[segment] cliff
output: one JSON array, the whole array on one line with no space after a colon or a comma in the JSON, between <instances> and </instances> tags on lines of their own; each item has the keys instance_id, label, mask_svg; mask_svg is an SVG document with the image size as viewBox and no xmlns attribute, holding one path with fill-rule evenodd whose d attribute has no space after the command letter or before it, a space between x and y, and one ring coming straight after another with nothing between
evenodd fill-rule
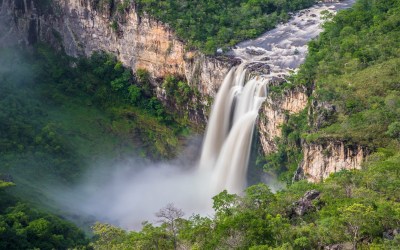
<instances>
[{"instance_id":1,"label":"cliff","mask_svg":"<svg viewBox=\"0 0 400 250\"><path fill-rule=\"evenodd\" d=\"M286 91L282 94L277 96L275 95L269 95L261 108L260 116L258 124L260 136L261 145L265 154L269 154L275 152L277 148L275 138L282 136L281 126L288 120L288 115L298 113L306 108L308 101L308 97L304 88Z\"/></svg>"},{"instance_id":2,"label":"cliff","mask_svg":"<svg viewBox=\"0 0 400 250\"><path fill-rule=\"evenodd\" d=\"M144 13L140 15L133 4L117 9L109 5L99 6L97 2L92 0L53 0L52 6L38 6L37 1L27 0L1 0L0 22L5 25L0 26L0 43L16 43L26 45L34 44L40 41L49 43L56 47L64 49L67 54L73 56L87 56L96 51L102 50L114 54L126 66L130 67L134 72L138 69L145 69L149 71L158 90L157 95L162 99L166 98L161 86L162 79L169 75L174 75L184 79L201 94L200 98L196 97L193 101L204 105L198 105L198 110L190 110L189 117L192 121L203 124L208 111L203 107L210 105L208 97L214 97L227 71L239 61L228 58L219 58L206 56L200 52L187 50L184 42L177 38L169 26L154 19ZM304 159L295 178L306 178L311 181L318 181L326 177L332 172L342 169L360 168L362 161L366 154L365 150L358 147L347 147L341 142L326 144L303 144ZM299 88L277 95L270 95L262 106L258 123L260 140L264 153L269 154L275 152L277 148L275 139L282 136L281 125L287 121L289 115L298 113L307 107L308 97L305 89ZM313 121L319 124L323 123L324 117ZM179 108L174 104L169 106L174 109ZM109 1L108 3L119 3L119 1Z\"/></svg>"},{"instance_id":3,"label":"cliff","mask_svg":"<svg viewBox=\"0 0 400 250\"><path fill-rule=\"evenodd\" d=\"M320 104L315 102L308 106L309 97L307 96L305 88L295 88L297 89L288 90L281 94L270 94L262 107L258 123L258 128L262 149L266 155L273 153L277 151L277 138L282 137L282 131L281 126L288 121L289 116L300 112L306 108L308 109L308 122L312 122L312 126L318 128L335 112L335 107L324 103ZM362 163L369 153L368 149L359 145L347 145L342 141L324 141L311 143L301 142L301 150L303 153L303 159L292 180L297 180L306 179L311 182L319 182L326 178L332 173L345 169L360 169Z\"/></svg>"},{"instance_id":4,"label":"cliff","mask_svg":"<svg viewBox=\"0 0 400 250\"><path fill-rule=\"evenodd\" d=\"M161 87L162 79L169 75L174 75L187 81L189 85L198 89L203 97L214 96L226 73L237 61L226 58L221 59L204 55L198 51L188 51L184 42L177 38L169 26L154 19L145 14L139 15L133 3L118 10L108 5L99 6L97 2L90 0L56 0L44 11L32 0L3 0L1 4L0 17L4 25L1 39L3 43L7 41L14 43L17 39L19 44L32 44L42 41L49 43L56 47L63 48L66 53L71 56L88 56L99 50L114 54L125 66L130 67L134 72L138 69L146 69L152 77L154 85ZM202 98L203 104L208 105L207 98ZM116 5L119 1L110 1Z\"/></svg>"},{"instance_id":5,"label":"cliff","mask_svg":"<svg viewBox=\"0 0 400 250\"><path fill-rule=\"evenodd\" d=\"M311 144L303 143L303 160L294 177L295 180L304 179L313 182L319 182L328 177L332 173L337 172L344 169L348 170L355 169L361 169L361 165L368 153L366 149L360 146L345 145L343 142L336 142L330 141L330 142L319 144Z\"/></svg>"}]
</instances>

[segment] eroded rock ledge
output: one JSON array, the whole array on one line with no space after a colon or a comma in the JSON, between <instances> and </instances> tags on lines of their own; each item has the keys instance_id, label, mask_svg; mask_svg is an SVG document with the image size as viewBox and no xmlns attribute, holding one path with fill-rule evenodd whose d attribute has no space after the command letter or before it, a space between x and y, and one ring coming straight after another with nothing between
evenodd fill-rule
<instances>
[{"instance_id":1,"label":"eroded rock ledge","mask_svg":"<svg viewBox=\"0 0 400 250\"><path fill-rule=\"evenodd\" d=\"M342 141L329 141L310 143L302 142L303 160L294 176L294 180L306 179L311 182L319 182L326 178L332 173L345 169L360 169L363 162L369 153L368 149L359 145L347 145ZM309 98L305 88L298 88L289 90L278 96L274 95L270 95L262 106L260 117L258 123L258 129L261 143L263 150L266 155L276 152L277 148L276 139L282 136L281 126L288 120L289 115L296 114L307 108ZM315 103L311 106L315 108Z\"/></svg>"},{"instance_id":2,"label":"eroded rock ledge","mask_svg":"<svg viewBox=\"0 0 400 250\"><path fill-rule=\"evenodd\" d=\"M303 160L294 177L295 180L306 179L311 182L319 182L328 177L332 173L342 170L361 169L361 165L368 154L368 149L361 146L347 145L343 142L338 142L330 141L328 142L319 144L311 143L312 144L304 143L303 146Z\"/></svg>"},{"instance_id":3,"label":"eroded rock ledge","mask_svg":"<svg viewBox=\"0 0 400 250\"><path fill-rule=\"evenodd\" d=\"M287 120L289 115L298 113L306 108L308 101L308 97L306 94L306 88L296 88L298 89L291 90L284 92L280 97L272 96L268 96L262 107L260 112L260 116L258 124L260 136L261 145L265 154L269 154L274 152L277 150L277 146L275 140L276 137L281 137L282 135L281 127Z\"/></svg>"}]
</instances>

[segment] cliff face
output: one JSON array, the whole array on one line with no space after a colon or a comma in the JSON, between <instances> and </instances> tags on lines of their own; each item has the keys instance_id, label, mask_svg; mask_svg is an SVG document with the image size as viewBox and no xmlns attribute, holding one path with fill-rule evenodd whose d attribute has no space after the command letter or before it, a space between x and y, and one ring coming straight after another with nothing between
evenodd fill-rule
<instances>
[{"instance_id":1,"label":"cliff face","mask_svg":"<svg viewBox=\"0 0 400 250\"><path fill-rule=\"evenodd\" d=\"M307 144L309 143L302 142L303 160L294 176L294 180L306 179L312 182L319 182L326 178L332 173L345 169L360 169L362 163L368 154L368 150L360 146L346 145L342 142L337 142L331 141L329 142ZM289 115L298 113L305 109L309 100L305 89L295 89L286 92L279 96L270 95L263 104L258 124L260 140L263 150L266 155L276 152L277 148L276 139L282 136L281 125L287 121ZM317 125L323 122L324 117L319 117ZM317 107L321 108L315 103L313 103L313 111ZM331 112L334 112L330 106L325 104L325 106L329 107ZM313 114L309 110L309 115Z\"/></svg>"},{"instance_id":2,"label":"cliff face","mask_svg":"<svg viewBox=\"0 0 400 250\"><path fill-rule=\"evenodd\" d=\"M304 158L294 178L297 179L306 179L312 182L319 182L326 178L332 173L345 169L349 170L352 169L360 169L361 165L367 154L366 150L360 146L347 146L342 142L329 142L324 144L303 144L303 150Z\"/></svg>"},{"instance_id":3,"label":"cliff face","mask_svg":"<svg viewBox=\"0 0 400 250\"><path fill-rule=\"evenodd\" d=\"M276 137L281 137L282 133L281 129L281 125L285 123L288 119L288 115L297 113L301 111L306 107L308 100L305 89L298 89L294 90L288 91L278 97L274 96L269 96L262 106L261 111L260 118L258 124L260 136L261 145L265 154L269 154L274 152L277 150L277 146L275 140Z\"/></svg>"},{"instance_id":4,"label":"cliff face","mask_svg":"<svg viewBox=\"0 0 400 250\"><path fill-rule=\"evenodd\" d=\"M235 62L231 60L220 60L212 57L208 57L197 51L187 51L183 42L179 40L168 26L146 15L139 16L133 4L112 14L109 6L96 6L96 1L88 0L53 0L52 6L45 11L41 11L32 0L3 0L1 4L0 17L5 26L1 28L4 32L0 39L15 42L16 37L19 44L33 44L39 41L45 41L56 47L62 47L68 55L74 56L89 55L96 51L102 50L114 54L122 63L135 71L139 69L147 69L154 79L153 83L160 87L161 79L168 75L175 75L184 79L192 86L197 88L203 96L214 96L226 73Z\"/></svg>"}]
</instances>

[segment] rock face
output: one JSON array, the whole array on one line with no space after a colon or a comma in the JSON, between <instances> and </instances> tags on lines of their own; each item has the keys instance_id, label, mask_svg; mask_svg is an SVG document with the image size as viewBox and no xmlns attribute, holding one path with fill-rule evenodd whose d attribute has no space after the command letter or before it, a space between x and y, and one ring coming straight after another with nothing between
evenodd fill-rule
<instances>
[{"instance_id":1,"label":"rock face","mask_svg":"<svg viewBox=\"0 0 400 250\"><path fill-rule=\"evenodd\" d=\"M53 0L52 6L45 11L41 11L32 0L5 0L1 2L0 19L5 25L0 29L4 35L0 35L0 42L7 40L14 43L16 39L21 44L33 44L39 41L45 41L56 47L62 47L68 55L74 56L89 55L96 51L104 51L114 54L126 66L131 68L135 71L139 69L145 69L149 71L154 80L154 84L159 86L162 79L168 75L173 75L186 79L189 85L196 87L203 96L214 96L226 73L237 61L225 58L208 57L197 51L187 51L185 43L178 39L169 26L154 19L145 14L139 15L133 3L113 14L110 6L96 6L98 1L90 0ZM112 3L117 4L118 0Z\"/></svg>"},{"instance_id":2,"label":"rock face","mask_svg":"<svg viewBox=\"0 0 400 250\"><path fill-rule=\"evenodd\" d=\"M326 178L332 173L345 169L360 169L363 161L368 153L366 149L360 146L347 146L342 142L333 142L331 141L324 144L311 144L303 143L303 153L304 155L303 160L296 174L295 179L300 179L305 178L312 182L319 182Z\"/></svg>"},{"instance_id":3,"label":"rock face","mask_svg":"<svg viewBox=\"0 0 400 250\"><path fill-rule=\"evenodd\" d=\"M362 163L368 154L368 150L360 146L347 146L344 142L340 142L328 141L330 142L308 144L304 142L302 145L303 156L303 160L294 176L294 180L306 179L311 182L319 182L326 178L332 173L345 169L360 169ZM263 150L266 155L276 152L277 148L276 139L282 136L281 126L287 121L289 115L298 113L306 108L308 101L308 97L305 89L296 89L285 92L280 96L270 95L264 103L262 107L258 125L258 129L261 143ZM323 123L323 118L318 120L318 124ZM313 110L315 110L316 103L312 103Z\"/></svg>"},{"instance_id":4,"label":"rock face","mask_svg":"<svg viewBox=\"0 0 400 250\"><path fill-rule=\"evenodd\" d=\"M282 96L277 97L273 96L269 96L262 106L259 120L258 124L260 136L261 145L265 154L269 154L277 150L277 146L275 140L276 137L281 137L282 134L281 127L288 119L288 114L293 114L298 113L306 107L308 100L305 89L297 89L289 91L282 94Z\"/></svg>"},{"instance_id":5,"label":"rock face","mask_svg":"<svg viewBox=\"0 0 400 250\"><path fill-rule=\"evenodd\" d=\"M312 202L320 197L320 192L316 190L310 190L305 193L303 197L294 203L292 209L292 216L302 216L308 212L316 209Z\"/></svg>"}]
</instances>

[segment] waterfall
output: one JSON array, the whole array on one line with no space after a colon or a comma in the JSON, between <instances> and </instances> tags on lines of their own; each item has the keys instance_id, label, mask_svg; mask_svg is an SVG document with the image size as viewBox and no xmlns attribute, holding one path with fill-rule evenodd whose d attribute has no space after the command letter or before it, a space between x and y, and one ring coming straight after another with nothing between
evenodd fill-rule
<instances>
[{"instance_id":1,"label":"waterfall","mask_svg":"<svg viewBox=\"0 0 400 250\"><path fill-rule=\"evenodd\" d=\"M280 25L276 28L267 32L258 38L239 43L229 54L245 61L241 65L230 70L226 76L215 98L206 132L199 164L199 171L209 171L211 175L211 187L214 194L226 189L232 193L241 193L246 185L246 175L249 158L252 136L259 109L266 96L266 87L269 79L278 79L284 80L286 75L295 70L304 61L307 50L307 42L318 35L323 30L321 25L325 19L321 18L323 10L333 12L350 7L355 0L347 0L336 3L322 3L294 14L289 22ZM248 79L246 67L251 67L251 64L263 69L261 73L264 77L255 77Z\"/></svg>"},{"instance_id":2,"label":"waterfall","mask_svg":"<svg viewBox=\"0 0 400 250\"><path fill-rule=\"evenodd\" d=\"M204 141L199 165L201 169L212 169L218 157L220 151L228 134L230 125L229 123L231 112L235 97L237 91L243 86L246 72L241 64L236 70L233 67L226 76L215 98L215 101L213 105L212 110L207 127L206 134Z\"/></svg>"},{"instance_id":3,"label":"waterfall","mask_svg":"<svg viewBox=\"0 0 400 250\"><path fill-rule=\"evenodd\" d=\"M241 193L246 185L246 176L254 127L255 122L257 118L259 109L266 96L266 85L267 81L263 78L259 77L252 78L246 82L246 63L243 63L236 68L232 68L226 76L216 96L212 109L204 141L199 165L199 169L211 171L211 187L213 193L217 193L225 189L232 193Z\"/></svg>"}]
</instances>

